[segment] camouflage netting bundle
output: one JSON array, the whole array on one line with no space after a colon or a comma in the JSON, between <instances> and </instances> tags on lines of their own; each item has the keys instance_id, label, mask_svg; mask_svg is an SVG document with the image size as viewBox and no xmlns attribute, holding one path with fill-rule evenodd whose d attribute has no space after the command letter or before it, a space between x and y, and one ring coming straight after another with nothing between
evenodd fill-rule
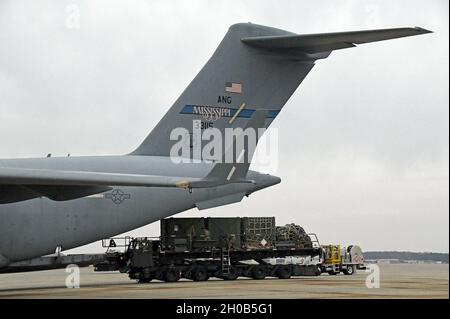
<instances>
[{"instance_id":1,"label":"camouflage netting bundle","mask_svg":"<svg viewBox=\"0 0 450 319\"><path fill-rule=\"evenodd\" d=\"M276 241L292 241L298 243L302 246L307 247L312 247L312 242L310 238L302 227L298 225L292 224L288 224L284 226L276 226Z\"/></svg>"}]
</instances>

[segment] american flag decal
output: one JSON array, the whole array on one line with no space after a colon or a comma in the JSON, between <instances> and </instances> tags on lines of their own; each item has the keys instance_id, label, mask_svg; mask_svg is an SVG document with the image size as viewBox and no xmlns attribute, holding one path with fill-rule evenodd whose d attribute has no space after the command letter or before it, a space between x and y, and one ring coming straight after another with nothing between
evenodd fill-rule
<instances>
[{"instance_id":1,"label":"american flag decal","mask_svg":"<svg viewBox=\"0 0 450 319\"><path fill-rule=\"evenodd\" d=\"M230 82L226 82L225 87L225 91L231 93L242 93L242 84L238 83Z\"/></svg>"}]
</instances>

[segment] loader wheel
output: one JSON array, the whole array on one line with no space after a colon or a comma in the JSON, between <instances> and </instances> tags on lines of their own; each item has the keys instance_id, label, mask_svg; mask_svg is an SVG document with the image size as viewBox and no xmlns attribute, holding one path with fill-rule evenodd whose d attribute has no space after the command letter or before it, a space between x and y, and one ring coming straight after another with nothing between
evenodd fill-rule
<instances>
[{"instance_id":1,"label":"loader wheel","mask_svg":"<svg viewBox=\"0 0 450 319\"><path fill-rule=\"evenodd\" d=\"M321 267L317 267L316 271L314 273L315 276L320 276L322 273L321 269L319 268Z\"/></svg>"},{"instance_id":2,"label":"loader wheel","mask_svg":"<svg viewBox=\"0 0 450 319\"><path fill-rule=\"evenodd\" d=\"M197 267L196 267L193 272L193 280L198 282L203 281L207 281L209 278L208 272L206 268L201 266Z\"/></svg>"},{"instance_id":3,"label":"loader wheel","mask_svg":"<svg viewBox=\"0 0 450 319\"><path fill-rule=\"evenodd\" d=\"M142 283L150 283L152 280L152 278L146 278L142 279L138 279L140 280L137 282Z\"/></svg>"},{"instance_id":4,"label":"loader wheel","mask_svg":"<svg viewBox=\"0 0 450 319\"><path fill-rule=\"evenodd\" d=\"M148 283L152 281L154 279L151 273L148 268L142 268L139 273L136 274L138 275L137 278L139 283Z\"/></svg>"},{"instance_id":5,"label":"loader wheel","mask_svg":"<svg viewBox=\"0 0 450 319\"><path fill-rule=\"evenodd\" d=\"M231 281L236 280L239 276L236 270L237 269L231 268L230 269L228 275L227 275L222 278L226 281Z\"/></svg>"},{"instance_id":6,"label":"loader wheel","mask_svg":"<svg viewBox=\"0 0 450 319\"><path fill-rule=\"evenodd\" d=\"M344 274L347 275L354 275L355 273L355 267L354 265L350 265L346 267L343 271Z\"/></svg>"},{"instance_id":7,"label":"loader wheel","mask_svg":"<svg viewBox=\"0 0 450 319\"><path fill-rule=\"evenodd\" d=\"M169 269L164 273L163 280L166 282L176 282L180 279L179 276L178 272L174 269Z\"/></svg>"},{"instance_id":8,"label":"loader wheel","mask_svg":"<svg viewBox=\"0 0 450 319\"><path fill-rule=\"evenodd\" d=\"M255 266L252 271L252 278L256 280L261 280L265 279L266 275L266 270L264 266Z\"/></svg>"},{"instance_id":9,"label":"loader wheel","mask_svg":"<svg viewBox=\"0 0 450 319\"><path fill-rule=\"evenodd\" d=\"M291 277L291 270L289 268L285 267L282 267L277 271L277 275L279 279L290 279Z\"/></svg>"}]
</instances>

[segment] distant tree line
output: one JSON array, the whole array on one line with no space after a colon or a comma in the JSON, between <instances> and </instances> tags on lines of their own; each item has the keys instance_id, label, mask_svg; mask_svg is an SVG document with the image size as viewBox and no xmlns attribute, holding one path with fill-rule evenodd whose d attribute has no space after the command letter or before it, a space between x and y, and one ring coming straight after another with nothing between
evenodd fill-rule
<instances>
[{"instance_id":1,"label":"distant tree line","mask_svg":"<svg viewBox=\"0 0 450 319\"><path fill-rule=\"evenodd\" d=\"M447 263L449 262L449 253L435 253L425 252L421 253L413 252L389 251L370 251L368 252L364 252L364 256L366 260L389 259L409 260L428 261L433 261Z\"/></svg>"}]
</instances>

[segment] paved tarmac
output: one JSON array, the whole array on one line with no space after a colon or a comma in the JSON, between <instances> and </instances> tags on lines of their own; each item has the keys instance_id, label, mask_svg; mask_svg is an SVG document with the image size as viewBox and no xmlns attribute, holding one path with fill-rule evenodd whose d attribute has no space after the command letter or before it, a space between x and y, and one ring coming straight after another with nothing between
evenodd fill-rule
<instances>
[{"instance_id":1,"label":"paved tarmac","mask_svg":"<svg viewBox=\"0 0 450 319\"><path fill-rule=\"evenodd\" d=\"M343 275L331 276L324 274L318 277L298 277L287 280L271 278L259 281L243 278L232 282L212 279L207 282L193 282L185 280L175 283L154 282L147 284L139 284L128 279L127 275L113 272L101 273L94 272L92 267L80 269L80 288L66 289L66 279L68 274L65 269L27 273L5 274L0 274L0 299L5 298L174 298L178 299L195 298L224 298L228 299L267 298L449 298L449 266L432 264L380 264L380 288L367 288L366 280L369 273L361 270L354 276L347 276Z\"/></svg>"}]
</instances>

